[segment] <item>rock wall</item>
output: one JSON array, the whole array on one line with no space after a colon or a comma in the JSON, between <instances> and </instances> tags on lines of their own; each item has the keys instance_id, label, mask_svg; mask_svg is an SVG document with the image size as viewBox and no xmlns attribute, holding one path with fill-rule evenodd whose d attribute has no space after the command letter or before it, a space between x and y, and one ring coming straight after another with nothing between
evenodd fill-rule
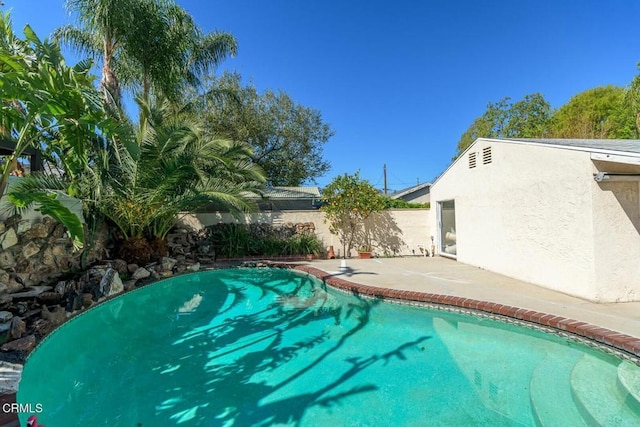
<instances>
[{"instance_id":1,"label":"rock wall","mask_svg":"<svg viewBox=\"0 0 640 427\"><path fill-rule=\"evenodd\" d=\"M0 223L0 361L21 362L42 337L71 317L105 299L134 288L177 273L198 270L200 265L195 251L202 236L179 229L168 237L177 258L166 257L143 266L128 263L120 259L109 259L109 250L111 246L111 232L105 224L93 234L90 245L81 251L75 250L63 226L46 216L37 222L21 219L18 214ZM91 266L84 270L83 265Z\"/></svg>"},{"instance_id":2,"label":"rock wall","mask_svg":"<svg viewBox=\"0 0 640 427\"><path fill-rule=\"evenodd\" d=\"M23 221L19 215L15 215L0 224L0 295L15 292L27 287L41 284L61 276L70 271L79 269L81 265L80 253L73 250L72 242L66 235L65 228L48 217L43 218L41 222L33 223L27 220Z\"/></svg>"},{"instance_id":3,"label":"rock wall","mask_svg":"<svg viewBox=\"0 0 640 427\"><path fill-rule=\"evenodd\" d=\"M52 330L74 315L118 294L175 274L200 270L200 264L213 264L216 259L211 230L204 229L197 231L184 228L174 229L166 238L169 255L145 265L132 264L120 259L109 259L112 238L110 230L104 225L98 229L88 246L81 251L74 250L71 239L67 235L64 227L47 216L36 222L21 219L17 214L0 224L0 361L13 362L22 362L39 341ZM314 233L313 223L301 224L285 224L281 232L287 234ZM266 233L274 232L269 226L256 225Z\"/></svg>"}]
</instances>

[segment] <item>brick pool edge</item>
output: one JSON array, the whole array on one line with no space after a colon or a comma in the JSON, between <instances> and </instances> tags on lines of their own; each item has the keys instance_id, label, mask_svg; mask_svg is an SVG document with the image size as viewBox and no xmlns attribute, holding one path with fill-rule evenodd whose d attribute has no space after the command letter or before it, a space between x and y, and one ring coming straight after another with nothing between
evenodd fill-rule
<instances>
[{"instance_id":1,"label":"brick pool edge","mask_svg":"<svg viewBox=\"0 0 640 427\"><path fill-rule=\"evenodd\" d=\"M355 283L319 269L308 265L294 265L292 269L313 275L328 285L351 293L365 295L371 297L434 304L472 310L489 314L497 315L550 328L605 345L640 359L640 338L635 337L581 321L507 305L455 296L385 288Z\"/></svg>"}]
</instances>

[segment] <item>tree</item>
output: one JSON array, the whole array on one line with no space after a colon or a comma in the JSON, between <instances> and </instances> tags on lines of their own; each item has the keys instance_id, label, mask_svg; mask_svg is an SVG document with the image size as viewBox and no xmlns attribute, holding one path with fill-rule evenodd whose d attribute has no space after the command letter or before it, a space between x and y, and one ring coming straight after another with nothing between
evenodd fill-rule
<instances>
[{"instance_id":1,"label":"tree","mask_svg":"<svg viewBox=\"0 0 640 427\"><path fill-rule=\"evenodd\" d=\"M98 138L107 126L100 97L93 86L93 79L88 73L91 66L91 61L84 61L73 67L67 67L58 45L47 40L41 41L28 25L24 28L25 40L20 39L13 33L9 14L2 14L0 21L0 124L3 138L12 142L15 148L2 166L2 174L0 178L0 197L5 193L11 167L28 147L40 148L44 144L58 151L61 160L66 166L67 173L72 175L81 173L88 166L87 145ZM21 209L37 202L42 213L48 214L64 224L70 232L77 247L83 246L84 234L80 220L57 200L57 192L28 192L16 190L8 198ZM67 192L73 195L75 188L68 187Z\"/></svg>"},{"instance_id":2,"label":"tree","mask_svg":"<svg viewBox=\"0 0 640 427\"><path fill-rule=\"evenodd\" d=\"M636 133L640 135L640 75L636 75L632 81L625 90L623 102L625 108L629 110L635 117ZM640 62L637 67L640 68Z\"/></svg>"},{"instance_id":3,"label":"tree","mask_svg":"<svg viewBox=\"0 0 640 427\"><path fill-rule=\"evenodd\" d=\"M574 96L554 114L550 133L551 137L564 138L575 138L624 139L637 137L636 120L634 111L625 104L625 90L620 87L610 85L590 89Z\"/></svg>"},{"instance_id":4,"label":"tree","mask_svg":"<svg viewBox=\"0 0 640 427\"><path fill-rule=\"evenodd\" d=\"M524 96L522 100L510 105L507 116L507 120L502 133L505 138L538 138L545 137L548 131L552 112L550 105L541 94L537 93Z\"/></svg>"},{"instance_id":5,"label":"tree","mask_svg":"<svg viewBox=\"0 0 640 427\"><path fill-rule=\"evenodd\" d=\"M215 32L205 35L189 14L172 0L67 0L66 8L76 16L77 26L67 25L56 30L53 35L84 54L88 54L102 62L102 74L100 86L106 100L114 110L122 104L121 83L129 87L141 89L144 96L148 97L152 88L172 100L177 99L183 84L199 84L199 79L227 57L236 53L237 47L235 39L228 33Z\"/></svg>"},{"instance_id":6,"label":"tree","mask_svg":"<svg viewBox=\"0 0 640 427\"><path fill-rule=\"evenodd\" d=\"M462 136L458 143L456 158L470 146L479 137L494 138L538 138L547 136L552 113L550 105L540 93L526 95L522 100L510 104L510 98L504 98L496 103L489 102L487 109L483 115L477 118Z\"/></svg>"},{"instance_id":7,"label":"tree","mask_svg":"<svg viewBox=\"0 0 640 427\"><path fill-rule=\"evenodd\" d=\"M141 96L137 100L143 118L135 131L139 151L134 154L121 144L105 154L109 158L99 163L101 169L96 173L103 175L104 188L98 206L101 212L115 223L125 240L120 248L120 255L127 260L143 262L155 251L162 252L161 242L180 214L191 212L206 205L213 204L235 211L246 210L251 207L250 202L245 198L246 194L258 192L262 188L264 180L262 172L250 159L251 151L246 144L217 138L204 133L202 123L187 114L175 113L169 100L152 98L153 103L147 104Z\"/></svg>"},{"instance_id":8,"label":"tree","mask_svg":"<svg viewBox=\"0 0 640 427\"><path fill-rule=\"evenodd\" d=\"M330 225L330 231L338 236L343 246L344 257L347 257L354 245L361 245L370 251L371 241L368 231L365 227L365 220L370 217L372 213L383 210L385 206L383 198L377 190L368 182L360 178L359 173L357 172L353 175L344 174L337 177L323 190L323 198L325 202L321 209L326 213L326 220Z\"/></svg>"},{"instance_id":9,"label":"tree","mask_svg":"<svg viewBox=\"0 0 640 427\"><path fill-rule=\"evenodd\" d=\"M331 165L321 157L323 146L333 134L329 125L323 122L320 111L297 104L284 92L275 92L268 90L260 95L254 85L242 86L239 74L225 73L221 78L212 78L209 84L207 94L201 98L197 108L198 113L208 125L211 133L223 135L231 139L247 142L253 149L252 160L263 168L266 174L268 184L278 186L299 186L306 182L312 182L327 172Z\"/></svg>"}]
</instances>

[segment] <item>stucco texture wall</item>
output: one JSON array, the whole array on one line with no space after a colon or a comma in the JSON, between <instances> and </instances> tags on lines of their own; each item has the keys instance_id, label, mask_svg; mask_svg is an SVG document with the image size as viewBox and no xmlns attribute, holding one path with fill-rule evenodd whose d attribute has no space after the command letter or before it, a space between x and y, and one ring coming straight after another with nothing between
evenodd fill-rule
<instances>
[{"instance_id":1,"label":"stucco texture wall","mask_svg":"<svg viewBox=\"0 0 640 427\"><path fill-rule=\"evenodd\" d=\"M593 215L595 254L596 255L595 274L598 285L596 291L596 300L607 301L640 301L640 190L638 182L609 182L597 183L592 180L593 192ZM595 161L593 164L594 172L626 173L640 174L640 167L616 163Z\"/></svg>"},{"instance_id":2,"label":"stucco texture wall","mask_svg":"<svg viewBox=\"0 0 640 427\"><path fill-rule=\"evenodd\" d=\"M437 235L437 201L455 199L457 247L457 259L462 262L569 294L593 300L597 298L594 269L593 183L590 153L491 141L479 140L431 187L432 209L431 226ZM484 147L491 147L491 163L483 165L482 156ZM470 169L468 163L469 152L477 153L476 167Z\"/></svg>"},{"instance_id":3,"label":"stucco texture wall","mask_svg":"<svg viewBox=\"0 0 640 427\"><path fill-rule=\"evenodd\" d=\"M378 256L398 256L421 255L430 249L431 243L430 213L430 209L391 209L374 215L367 222L374 244L374 254ZM332 245L337 255L341 257L343 249L338 237L329 231L329 224L325 222L325 213L317 210L301 210L299 211L282 211L273 213L263 212L248 214L238 217L225 213L202 213L186 216L182 222L195 229L219 223L268 223L276 226L280 224L313 222L318 236L323 242L326 248ZM357 248L353 249L351 256L357 256Z\"/></svg>"}]
</instances>

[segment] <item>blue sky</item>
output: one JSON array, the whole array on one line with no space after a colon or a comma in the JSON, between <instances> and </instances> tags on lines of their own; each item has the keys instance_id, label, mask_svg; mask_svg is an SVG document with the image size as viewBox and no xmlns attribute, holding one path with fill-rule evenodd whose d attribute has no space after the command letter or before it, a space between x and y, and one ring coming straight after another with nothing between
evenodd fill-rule
<instances>
[{"instance_id":1,"label":"blue sky","mask_svg":"<svg viewBox=\"0 0 640 427\"><path fill-rule=\"evenodd\" d=\"M556 108L568 101L571 96L597 86L610 84L626 86L637 73L637 64L640 60L640 3L636 0L517 0L438 1L402 0L387 1L363 0L178 0L205 30L225 30L235 35L239 44L239 55L227 61L220 70L236 70L260 89L282 89L298 103L318 109L337 134L325 146L325 158L332 163L332 170L317 181L322 187L338 174L360 170L363 177L381 188L383 164L387 164L389 189L396 190L421 182L431 181L446 168L455 152L457 141L473 120L485 111L487 103L507 96L517 100L530 93L540 92ZM11 9L15 27L21 27L28 21L41 37L69 20L61 0L4 0L4 9Z\"/></svg>"}]
</instances>

